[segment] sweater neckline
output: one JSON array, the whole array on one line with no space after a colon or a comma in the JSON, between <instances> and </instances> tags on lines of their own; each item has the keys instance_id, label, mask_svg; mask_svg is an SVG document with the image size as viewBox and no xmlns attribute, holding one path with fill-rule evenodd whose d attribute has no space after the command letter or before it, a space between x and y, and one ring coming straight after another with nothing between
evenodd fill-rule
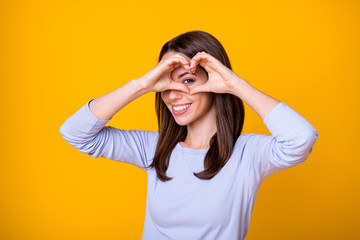
<instances>
[{"instance_id":1,"label":"sweater neckline","mask_svg":"<svg viewBox=\"0 0 360 240\"><path fill-rule=\"evenodd\" d=\"M208 149L196 149L184 147L179 143L181 142L178 142L177 145L179 149L183 152L191 154L202 154L200 155L207 153Z\"/></svg>"}]
</instances>

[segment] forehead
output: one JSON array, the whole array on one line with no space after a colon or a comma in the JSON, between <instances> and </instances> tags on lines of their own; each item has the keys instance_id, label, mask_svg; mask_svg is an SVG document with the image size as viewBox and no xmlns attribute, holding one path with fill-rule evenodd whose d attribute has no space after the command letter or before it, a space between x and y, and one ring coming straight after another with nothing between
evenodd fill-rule
<instances>
[{"instance_id":1,"label":"forehead","mask_svg":"<svg viewBox=\"0 0 360 240\"><path fill-rule=\"evenodd\" d=\"M163 56L161 60L163 60L173 56L177 54L179 54L185 58L185 59L190 60L190 58L184 54L179 52L171 51L167 51L169 52L166 52Z\"/></svg>"}]
</instances>

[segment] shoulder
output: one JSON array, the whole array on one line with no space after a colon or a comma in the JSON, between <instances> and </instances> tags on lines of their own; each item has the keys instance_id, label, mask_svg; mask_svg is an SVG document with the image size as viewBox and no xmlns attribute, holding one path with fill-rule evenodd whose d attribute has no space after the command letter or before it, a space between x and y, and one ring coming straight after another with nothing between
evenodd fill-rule
<instances>
[{"instance_id":1,"label":"shoulder","mask_svg":"<svg viewBox=\"0 0 360 240\"><path fill-rule=\"evenodd\" d=\"M234 146L233 151L233 155L239 158L251 158L258 154L260 152L270 144L274 140L272 136L270 135L265 134L249 133L242 133L238 138Z\"/></svg>"},{"instance_id":2,"label":"shoulder","mask_svg":"<svg viewBox=\"0 0 360 240\"><path fill-rule=\"evenodd\" d=\"M141 141L147 144L151 144L155 143L156 145L159 136L158 133L158 131L153 131L145 130L139 129L141 130L133 129L135 130L131 129L133 130L129 130L129 133L133 135L137 135Z\"/></svg>"},{"instance_id":3,"label":"shoulder","mask_svg":"<svg viewBox=\"0 0 360 240\"><path fill-rule=\"evenodd\" d=\"M149 139L150 140L156 140L158 137L158 131L142 130L143 129L138 130L136 129L134 130L129 130L129 132L134 132L139 134Z\"/></svg>"},{"instance_id":4,"label":"shoulder","mask_svg":"<svg viewBox=\"0 0 360 240\"><path fill-rule=\"evenodd\" d=\"M110 126L105 126L108 130L114 137L115 145L116 143L120 144L124 144L125 143L130 146L137 147L137 148L145 150L147 152L151 152L154 147L156 147L157 142L158 138L158 133L157 131L153 131L138 129L134 129L126 130L117 128Z\"/></svg>"},{"instance_id":5,"label":"shoulder","mask_svg":"<svg viewBox=\"0 0 360 240\"><path fill-rule=\"evenodd\" d=\"M144 139L145 138L149 140L154 140L158 138L158 132L156 131L145 130L139 129L134 129L126 130L118 129L114 127L110 126L107 126L107 127L116 129L124 132L128 132L133 135L136 135Z\"/></svg>"},{"instance_id":6,"label":"shoulder","mask_svg":"<svg viewBox=\"0 0 360 240\"><path fill-rule=\"evenodd\" d=\"M238 138L235 144L234 149L238 148L242 148L247 147L245 148L253 147L263 142L271 139L271 136L267 134L248 133L242 133Z\"/></svg>"},{"instance_id":7,"label":"shoulder","mask_svg":"<svg viewBox=\"0 0 360 240\"><path fill-rule=\"evenodd\" d=\"M159 136L158 131L140 130L132 130L137 132L142 135L143 145L144 143L145 148L149 155L153 155L155 152Z\"/></svg>"}]
</instances>

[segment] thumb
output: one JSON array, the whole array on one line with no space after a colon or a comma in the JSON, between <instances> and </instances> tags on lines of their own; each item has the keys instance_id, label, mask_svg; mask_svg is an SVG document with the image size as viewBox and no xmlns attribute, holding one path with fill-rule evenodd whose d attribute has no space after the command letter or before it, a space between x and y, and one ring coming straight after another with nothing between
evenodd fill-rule
<instances>
[{"instance_id":1,"label":"thumb","mask_svg":"<svg viewBox=\"0 0 360 240\"><path fill-rule=\"evenodd\" d=\"M179 83L171 81L171 82L167 90L177 90L182 91L188 93L189 93L189 89L184 85L181 83Z\"/></svg>"},{"instance_id":2,"label":"thumb","mask_svg":"<svg viewBox=\"0 0 360 240\"><path fill-rule=\"evenodd\" d=\"M210 84L205 83L207 84L204 84L199 86L193 87L195 88L190 89L190 94L194 94L200 92L211 92L209 85Z\"/></svg>"}]
</instances>

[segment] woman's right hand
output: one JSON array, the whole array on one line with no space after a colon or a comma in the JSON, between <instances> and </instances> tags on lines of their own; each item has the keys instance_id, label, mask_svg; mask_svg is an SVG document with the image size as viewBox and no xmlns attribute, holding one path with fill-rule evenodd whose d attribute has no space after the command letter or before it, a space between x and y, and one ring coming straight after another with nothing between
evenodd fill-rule
<instances>
[{"instance_id":1,"label":"woman's right hand","mask_svg":"<svg viewBox=\"0 0 360 240\"><path fill-rule=\"evenodd\" d=\"M173 81L171 77L171 72L175 69L179 67L183 67L187 71L190 73L190 62L181 54L178 53L170 57L162 60L158 63L156 67L151 70L141 77L137 79L144 89L148 92L160 92L168 90L178 90L186 92L189 92L189 90L184 84Z\"/></svg>"}]
</instances>

